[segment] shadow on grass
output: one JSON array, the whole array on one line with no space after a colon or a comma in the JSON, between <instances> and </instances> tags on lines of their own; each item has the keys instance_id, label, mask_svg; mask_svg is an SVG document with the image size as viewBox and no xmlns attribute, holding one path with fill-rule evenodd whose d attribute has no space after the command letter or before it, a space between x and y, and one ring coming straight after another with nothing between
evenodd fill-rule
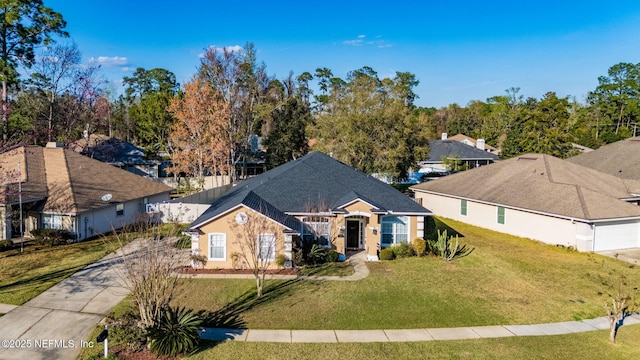
<instances>
[{"instance_id":1,"label":"shadow on grass","mask_svg":"<svg viewBox=\"0 0 640 360\"><path fill-rule=\"evenodd\" d=\"M434 218L436 229L442 232L446 230L448 235L451 236L456 236L456 235L461 238L465 236L461 233L460 233L443 221L442 219L433 217Z\"/></svg>"},{"instance_id":2,"label":"shadow on grass","mask_svg":"<svg viewBox=\"0 0 640 360\"><path fill-rule=\"evenodd\" d=\"M246 291L235 299L230 302L218 311L212 311L202 310L197 313L203 320L203 326L207 327L233 329L241 329L246 328L246 324L242 318L243 313L261 305L266 304L275 300L287 292L289 288L300 280L295 279L277 283L266 283L262 297L257 298L257 293L255 288Z\"/></svg>"}]
</instances>

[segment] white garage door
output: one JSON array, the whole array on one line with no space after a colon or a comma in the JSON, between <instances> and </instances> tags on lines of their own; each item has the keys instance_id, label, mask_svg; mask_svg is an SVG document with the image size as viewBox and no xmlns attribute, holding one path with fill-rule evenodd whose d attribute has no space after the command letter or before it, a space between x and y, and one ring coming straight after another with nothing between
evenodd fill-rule
<instances>
[{"instance_id":1,"label":"white garage door","mask_svg":"<svg viewBox=\"0 0 640 360\"><path fill-rule=\"evenodd\" d=\"M594 245L594 251L601 251L623 249L640 247L640 223L636 222L625 222L627 223L603 224L597 224L596 227Z\"/></svg>"}]
</instances>

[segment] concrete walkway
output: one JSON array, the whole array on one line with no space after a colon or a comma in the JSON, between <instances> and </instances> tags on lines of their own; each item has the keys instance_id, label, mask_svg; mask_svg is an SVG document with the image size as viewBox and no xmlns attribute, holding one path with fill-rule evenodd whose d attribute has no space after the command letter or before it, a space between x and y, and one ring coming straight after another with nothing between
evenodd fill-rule
<instances>
[{"instance_id":1,"label":"concrete walkway","mask_svg":"<svg viewBox=\"0 0 640 360\"><path fill-rule=\"evenodd\" d=\"M215 341L226 341L286 343L352 343L375 342L411 342L492 338L520 336L535 336L558 335L609 329L607 317L579 321L528 325L508 325L444 328L416 329L364 330L261 330L206 328L201 332L201 339ZM624 325L640 324L640 314L634 314L627 317L624 321Z\"/></svg>"}]
</instances>

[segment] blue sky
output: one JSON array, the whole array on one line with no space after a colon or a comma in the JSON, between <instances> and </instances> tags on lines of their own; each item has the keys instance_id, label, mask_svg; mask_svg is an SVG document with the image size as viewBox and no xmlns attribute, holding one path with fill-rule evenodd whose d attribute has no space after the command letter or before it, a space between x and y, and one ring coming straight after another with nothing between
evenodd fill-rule
<instances>
[{"instance_id":1,"label":"blue sky","mask_svg":"<svg viewBox=\"0 0 640 360\"><path fill-rule=\"evenodd\" d=\"M349 71L369 65L382 77L392 77L397 70L414 73L421 84L414 90L419 96L417 105L439 107L454 103L465 105L470 101L501 95L510 87L519 87L521 95L539 98L549 91L554 91L560 96L574 95L579 102L598 85L597 77L606 74L609 67L620 62L640 63L640 1L493 1L332 1L213 1L199 0L167 1L112 0L102 1L43 0L45 4L64 16L71 39L77 43L85 61L100 61L105 76L114 82L115 89L122 89L118 82L137 68L164 68L174 73L180 83L186 83L195 74L201 55L207 47L243 46L248 42L254 43L260 60L266 64L268 73L282 80L292 71L295 75L321 67L330 68L334 75L344 78Z\"/></svg>"}]
</instances>

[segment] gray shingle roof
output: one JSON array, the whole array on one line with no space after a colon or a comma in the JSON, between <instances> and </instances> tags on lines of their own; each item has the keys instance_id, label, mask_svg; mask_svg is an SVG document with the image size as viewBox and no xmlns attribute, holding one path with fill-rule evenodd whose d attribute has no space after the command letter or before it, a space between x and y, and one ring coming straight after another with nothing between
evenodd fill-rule
<instances>
[{"instance_id":1,"label":"gray shingle roof","mask_svg":"<svg viewBox=\"0 0 640 360\"><path fill-rule=\"evenodd\" d=\"M583 153L568 159L569 162L584 166L624 179L629 179L640 180L640 137L634 137L603 146L591 152Z\"/></svg>"},{"instance_id":2,"label":"gray shingle roof","mask_svg":"<svg viewBox=\"0 0 640 360\"><path fill-rule=\"evenodd\" d=\"M431 140L429 143L429 157L422 163L441 163L444 156L448 158L457 156L462 160L490 160L495 161L500 160L498 156L489 152L478 149L455 140Z\"/></svg>"},{"instance_id":3,"label":"gray shingle roof","mask_svg":"<svg viewBox=\"0 0 640 360\"><path fill-rule=\"evenodd\" d=\"M236 207L241 204L248 205L250 193L284 214L294 214L333 210L340 211L337 208L357 199L361 199L382 211L392 211L396 213L412 213L429 215L430 212L405 195L388 185L370 176L340 162L320 152L312 152L304 156L240 183L212 204L210 208L191 224L191 228L196 228Z\"/></svg>"},{"instance_id":4,"label":"gray shingle roof","mask_svg":"<svg viewBox=\"0 0 640 360\"><path fill-rule=\"evenodd\" d=\"M640 207L621 200L631 198L640 192L640 181L624 180L547 155L535 154L524 155L413 186L413 190L439 194L468 199L584 220L597 220L630 217L640 217Z\"/></svg>"}]
</instances>

